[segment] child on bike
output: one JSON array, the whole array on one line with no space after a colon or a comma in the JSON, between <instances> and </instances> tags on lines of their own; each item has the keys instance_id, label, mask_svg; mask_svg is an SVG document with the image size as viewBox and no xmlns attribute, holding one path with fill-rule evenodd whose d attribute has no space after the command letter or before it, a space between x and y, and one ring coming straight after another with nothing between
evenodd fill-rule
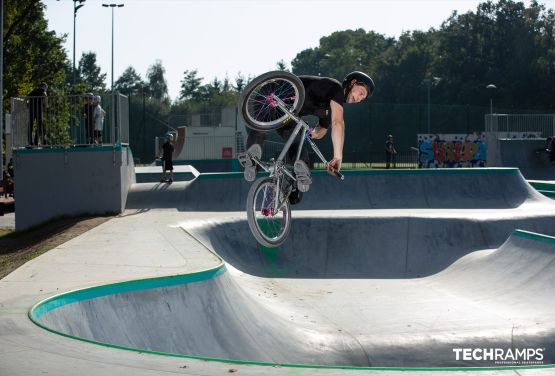
<instances>
[{"instance_id":1,"label":"child on bike","mask_svg":"<svg viewBox=\"0 0 555 376\"><path fill-rule=\"evenodd\" d=\"M343 152L345 125L343 114L343 104L348 103L357 103L372 95L375 87L372 78L363 72L356 71L348 74L341 83L333 78L314 76L299 76L305 89L305 99L299 114L300 116L313 115L318 116L318 122L309 136L313 139L320 139L324 137L331 125L331 135L333 147L333 158L327 165L328 170L340 170L343 156ZM252 130L248 135L247 144L247 153L241 153L238 157L239 161L245 168L244 174L247 181L254 181L256 177L256 163L250 158L249 154L258 158L262 157L262 148L265 138L265 133ZM290 204L299 203L303 192L307 192L312 181L310 175L308 150L304 144L299 160L294 161L294 170L297 181L297 189L290 197ZM289 124L277 130L278 134L286 141L289 137L297 124ZM300 141L301 133L298 134L289 152L288 158L294 159Z\"/></svg>"}]
</instances>

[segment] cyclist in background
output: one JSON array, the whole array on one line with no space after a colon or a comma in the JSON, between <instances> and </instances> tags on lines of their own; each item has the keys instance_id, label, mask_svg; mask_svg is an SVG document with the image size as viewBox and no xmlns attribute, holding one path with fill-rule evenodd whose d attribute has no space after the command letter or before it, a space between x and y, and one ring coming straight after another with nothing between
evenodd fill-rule
<instances>
[{"instance_id":1,"label":"cyclist in background","mask_svg":"<svg viewBox=\"0 0 555 376\"><path fill-rule=\"evenodd\" d=\"M341 83L337 80L329 77L309 76L298 76L305 88L305 100L298 116L314 115L319 119L310 136L313 139L320 139L324 137L331 125L331 135L333 147L333 157L327 166L328 170L340 170L343 156L343 151L345 128L343 109L344 103L357 103L372 95L375 87L372 78L363 72L355 71L348 74ZM240 163L246 168L244 173L246 181L254 181L256 177L256 163L248 157L248 153L258 158L262 157L262 146L266 137L265 132L250 130L247 141L247 153L243 153L238 156ZM312 181L310 175L308 150L304 144L299 161L294 162L294 170L297 180L297 190L290 195L290 204L299 203L303 192L307 192ZM293 123L276 130L283 140L287 140L297 124ZM288 156L291 160L295 158L302 133L300 131L289 151Z\"/></svg>"}]
</instances>

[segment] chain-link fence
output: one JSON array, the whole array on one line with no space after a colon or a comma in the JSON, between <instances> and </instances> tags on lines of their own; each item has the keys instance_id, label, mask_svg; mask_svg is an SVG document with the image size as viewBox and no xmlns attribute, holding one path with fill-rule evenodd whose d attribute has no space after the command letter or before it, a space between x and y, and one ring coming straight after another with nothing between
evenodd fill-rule
<instances>
[{"instance_id":1,"label":"chain-link fence","mask_svg":"<svg viewBox=\"0 0 555 376\"><path fill-rule=\"evenodd\" d=\"M86 95L51 96L47 97L11 97L11 127L12 147L16 148L27 147L54 147L87 146L109 144L129 143L129 107L127 97L118 93L95 96Z\"/></svg>"}]
</instances>

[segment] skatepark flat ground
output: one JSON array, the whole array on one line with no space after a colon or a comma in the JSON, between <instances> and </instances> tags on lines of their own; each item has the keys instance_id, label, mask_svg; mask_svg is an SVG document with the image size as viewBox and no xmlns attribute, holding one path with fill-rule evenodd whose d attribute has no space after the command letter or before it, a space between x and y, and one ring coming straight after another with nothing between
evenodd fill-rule
<instances>
[{"instance_id":1,"label":"skatepark flat ground","mask_svg":"<svg viewBox=\"0 0 555 376\"><path fill-rule=\"evenodd\" d=\"M232 191L238 198L245 194L245 184L239 179L225 185L211 177L209 186L194 187L195 182L178 182L169 187L152 183L136 184L130 193L128 208L123 214L33 260L0 281L0 375L77 374L157 375L162 374L215 375L228 374L267 375L406 374L402 366L423 367L408 374L427 375L426 361L433 362L457 340L451 341L453 329L463 327L470 339L468 343L491 344L490 339L526 344L552 337L555 324L553 278L554 256L552 238L513 232L516 228L555 236L554 204L525 186L505 189L511 194L498 200L483 187L470 194L467 186L456 192L453 181L450 191L457 202L449 202L449 192L442 198L428 190L426 199L405 197L390 184L390 192L374 192L357 203L352 197L342 203L322 203L319 189L310 192L304 210L293 210L295 231L278 254L261 252L250 235L240 200L217 211L211 203L201 203L215 195L227 195L234 183L243 187ZM120 343L118 328L126 321L139 342L146 343L148 329L136 320L101 322L108 309L134 315L138 309L122 310L117 292L74 304L66 304L43 314L43 324L61 332L71 327L73 337L106 324L106 342L138 350L132 351L81 341L45 330L28 320L29 309L38 302L63 293L98 286L121 286L121 282L201 273L218 269L217 275L197 283L134 290L125 295L130 307L143 307L145 317L166 318L155 320L164 337L175 337L170 347L194 335L196 345L184 350L216 352L186 354L209 358L242 359L251 362L276 362L273 366L176 357L142 351L134 344ZM389 370L288 367L279 363L309 363L301 350L307 350L314 359L342 365L393 367ZM554 368L480 369L482 375L551 375ZM100 319L88 328L79 328L84 309L96 313ZM173 294L182 294L200 304L180 307ZM237 349L238 358L230 358L226 341L251 352L243 353ZM368 186L389 181L387 176L361 178ZM175 317L157 310L161 303L171 303ZM172 317L189 329L181 333L167 321ZM228 335L217 350L211 335ZM458 370L434 371L434 375L461 374ZM360 183L344 186L348 194L360 188ZM553 342L547 343L546 352L553 359ZM421 202L407 209L402 202ZM314 355L324 342L330 346ZM398 361L403 350L409 355ZM511 186L522 184L517 178ZM320 178L314 184L326 184ZM168 349L151 349L164 353ZM211 304L203 304L209 296Z\"/></svg>"}]
</instances>

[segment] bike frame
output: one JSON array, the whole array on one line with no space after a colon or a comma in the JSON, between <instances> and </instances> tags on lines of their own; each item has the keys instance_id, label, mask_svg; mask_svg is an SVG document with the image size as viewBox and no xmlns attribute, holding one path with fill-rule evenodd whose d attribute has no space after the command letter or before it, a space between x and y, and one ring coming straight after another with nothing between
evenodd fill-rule
<instances>
[{"instance_id":1,"label":"bike frame","mask_svg":"<svg viewBox=\"0 0 555 376\"><path fill-rule=\"evenodd\" d=\"M270 173L270 177L276 177L276 186L279 187L281 186L283 173L295 182L297 179L285 166L284 160L296 137L302 128L302 136L297 151L296 160L300 159L301 152L306 139L313 150L322 162L327 166L328 162L312 139L310 137L306 137L307 133L310 129L307 123L294 113L289 110L284 102L277 96L273 93L272 97L275 101L275 106L277 107L289 116L289 119L295 121L296 125L278 157L276 160L272 159L272 165L264 163L256 158L253 158L256 163L267 172ZM278 196L278 200L276 200L274 210L277 211L281 206L290 193L290 191L282 198ZM334 171L334 175L343 180L344 176L338 171ZM281 188L279 192L283 192Z\"/></svg>"},{"instance_id":2,"label":"bike frame","mask_svg":"<svg viewBox=\"0 0 555 376\"><path fill-rule=\"evenodd\" d=\"M274 165L279 165L283 166L283 162L297 135L302 128L302 135L297 152L296 160L300 159L300 157L305 140L307 140L311 147L322 162L327 165L328 162L312 139L311 139L305 135L310 129L307 123L288 109L285 103L277 96L273 94L273 98L276 102L276 107L280 107L278 108L288 115L290 119L296 122L296 126L284 146L284 147L278 157L274 162ZM255 160L262 168L272 176L276 173L275 168L273 169L267 167L260 161ZM286 174L292 179L296 181L296 178L286 169L284 169ZM344 177L337 171L337 175L342 181Z\"/></svg>"}]
</instances>

